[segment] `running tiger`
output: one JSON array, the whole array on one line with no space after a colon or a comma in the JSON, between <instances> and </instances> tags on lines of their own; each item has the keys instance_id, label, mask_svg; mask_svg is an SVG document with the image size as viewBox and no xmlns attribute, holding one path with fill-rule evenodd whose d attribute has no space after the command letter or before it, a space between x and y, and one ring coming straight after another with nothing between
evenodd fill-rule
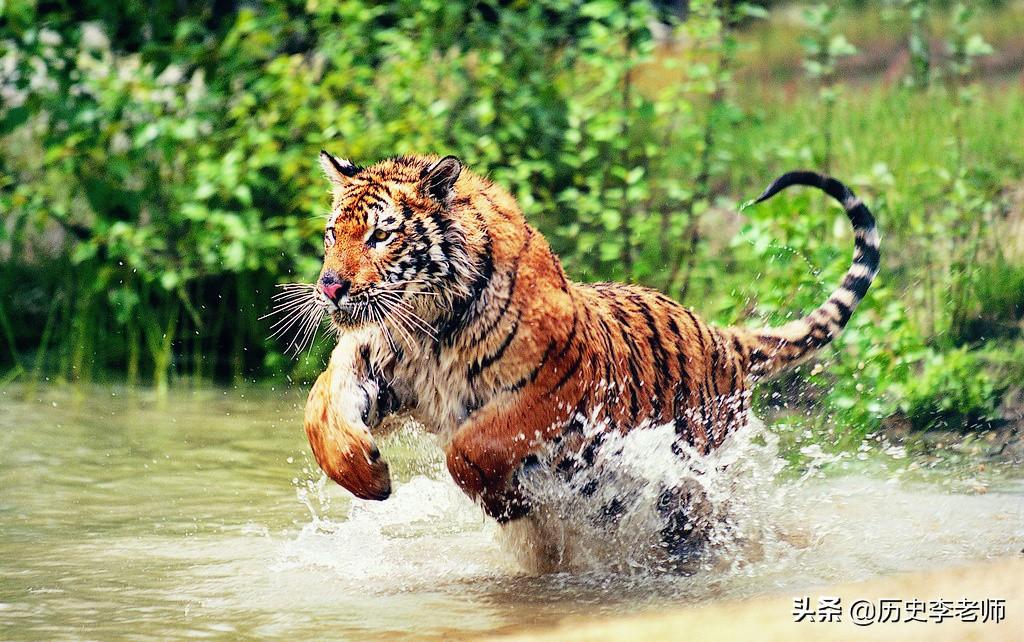
<instances>
[{"instance_id":1,"label":"running tiger","mask_svg":"<svg viewBox=\"0 0 1024 642\"><path fill-rule=\"evenodd\" d=\"M751 385L803 361L838 335L869 288L879 266L879 238L871 212L846 186L832 178L805 171L787 173L773 182L755 202L760 202L795 184L815 187L840 201L855 230L853 262L839 288L818 308L805 317L774 329L716 328L665 295L642 287L611 283L583 284L570 281L543 236L525 220L516 202L506 191L468 170L455 157L400 157L363 168L321 151L320 162L333 187L333 204L324 235L325 258L318 283L287 288L276 310L286 312L277 329L298 329L294 346L302 350L326 313L339 337L328 366L313 385L305 411L305 429L316 460L329 477L362 499L384 500L391 492L390 470L374 442L374 432L393 415L409 416L442 437L448 469L457 485L502 524L529 514L530 504L519 483L521 471L538 463L538 453L555 443L570 455L558 464L585 465L593 456L596 440L583 438L582 422L599 422L623 433L640 424L674 424L676 440L707 454L747 421Z\"/></svg>"}]
</instances>

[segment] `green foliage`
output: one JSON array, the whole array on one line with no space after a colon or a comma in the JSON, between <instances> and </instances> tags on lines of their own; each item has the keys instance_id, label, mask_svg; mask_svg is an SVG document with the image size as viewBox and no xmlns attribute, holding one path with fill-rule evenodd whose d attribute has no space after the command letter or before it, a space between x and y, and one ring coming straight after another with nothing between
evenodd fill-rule
<instances>
[{"instance_id":1,"label":"green foliage","mask_svg":"<svg viewBox=\"0 0 1024 642\"><path fill-rule=\"evenodd\" d=\"M908 379L902 386L900 408L916 429L970 430L988 426L998 418L998 408L1005 386L999 386L985 370L979 357L963 348L938 353L930 351L926 356L920 373Z\"/></svg>"},{"instance_id":2,"label":"green foliage","mask_svg":"<svg viewBox=\"0 0 1024 642\"><path fill-rule=\"evenodd\" d=\"M819 96L823 107L822 124L823 151L820 164L825 172L830 171L832 159L833 115L839 91L835 82L837 64L840 59L855 54L858 50L840 33L835 33L834 23L836 16L836 9L832 6L823 3L804 10L803 14L810 34L801 39L801 44L805 52L804 67L809 77L819 82Z\"/></svg>"},{"instance_id":3,"label":"green foliage","mask_svg":"<svg viewBox=\"0 0 1024 642\"><path fill-rule=\"evenodd\" d=\"M907 86L919 89L927 88L931 80L932 66L930 46L930 35L928 27L929 5L929 0L903 0L911 19L911 30L908 42L910 53L910 72L905 79Z\"/></svg>"},{"instance_id":4,"label":"green foliage","mask_svg":"<svg viewBox=\"0 0 1024 642\"><path fill-rule=\"evenodd\" d=\"M110 376L167 387L172 380L308 379L320 369L329 346L324 340L296 361L284 355L262 320L274 283L315 278L328 191L315 163L321 147L361 163L401 153L453 153L513 192L577 279L634 281L662 289L718 323L778 324L814 308L836 286L849 264L850 233L843 212L816 193L793 192L737 216L735 208L781 171L803 166L831 171L850 183L877 212L883 236L883 273L839 342L802 370L764 389L767 408L774 393L807 413L806 421L864 434L908 399L929 397L916 373L951 349L993 336L1018 341L1022 250L1013 242L1023 170L1024 106L1019 90L973 85L974 60L989 51L961 6L929 17L948 20L949 70L927 72L948 82L923 93L873 86L843 92L840 65L858 49L843 32L851 11L820 4L804 13L804 65L809 86L749 86L735 81L749 44L775 25L760 26L770 5L692 0L684 20L649 2L543 0L527 3L324 0L263 0L245 3L158 2L145 12L129 1L0 4L0 331L0 365L11 377L81 379ZM980 418L988 398L976 378L964 379L965 394L953 393L955 375L925 379Z\"/></svg>"}]
</instances>

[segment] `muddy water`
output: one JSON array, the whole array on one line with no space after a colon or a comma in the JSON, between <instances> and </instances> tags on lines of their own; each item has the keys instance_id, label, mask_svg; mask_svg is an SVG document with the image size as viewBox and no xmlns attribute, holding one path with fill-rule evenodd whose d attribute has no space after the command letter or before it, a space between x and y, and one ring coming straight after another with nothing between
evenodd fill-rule
<instances>
[{"instance_id":1,"label":"muddy water","mask_svg":"<svg viewBox=\"0 0 1024 642\"><path fill-rule=\"evenodd\" d=\"M770 435L736 444L721 482L709 489L713 498L729 494L730 537L721 538L721 556L687 576L660 572L657 560L645 554L650 519L638 507L615 527L555 526L556 516L512 534L502 533L447 480L431 437L405 431L385 442L384 450L400 480L392 499L382 503L360 502L322 479L311 463L300 425L302 400L300 390L207 391L175 394L163 405L145 393L114 389L69 390L55 387L37 390L27 400L25 389L0 389L0 639L154 638L219 636L328 636L340 639L440 638L455 632L471 636L557 622L566 617L653 611L681 605L751 597L1013 554L1024 548L1024 476L1012 466L958 456L947 461L917 458L892 447L867 448L836 461L822 454L812 469L785 470ZM623 446L635 482L670 473L648 449L658 441L656 432ZM540 575L523 570L535 554L537 532L559 540L552 553L565 571ZM537 479L538 495L551 499L552 487Z\"/></svg>"}]
</instances>

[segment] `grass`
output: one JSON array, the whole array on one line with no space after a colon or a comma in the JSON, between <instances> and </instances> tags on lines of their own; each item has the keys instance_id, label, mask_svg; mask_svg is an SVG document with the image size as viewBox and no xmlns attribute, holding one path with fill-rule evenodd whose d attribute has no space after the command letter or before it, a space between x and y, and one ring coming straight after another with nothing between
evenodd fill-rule
<instances>
[{"instance_id":1,"label":"grass","mask_svg":"<svg viewBox=\"0 0 1024 642\"><path fill-rule=\"evenodd\" d=\"M865 8L840 8L834 28L858 48L859 53L841 63L837 71L843 80L883 78L899 66L899 52L906 47L906 35L911 30L908 12L895 7L868 3ZM805 4L797 3L773 11L768 20L749 22L742 34L743 47L738 56L739 79L743 82L757 81L774 83L800 80L803 52L799 40L807 32L802 13ZM1000 53L981 63L981 72L1008 79L1022 72L1018 63L1014 74L1012 61L1024 59L1024 2L1017 0L994 7L989 6L977 12L971 23L972 31L978 33ZM950 17L953 2L949 8L932 7L927 20L932 55L940 59L946 55L945 41L951 36ZM892 84L898 77L886 79Z\"/></svg>"}]
</instances>

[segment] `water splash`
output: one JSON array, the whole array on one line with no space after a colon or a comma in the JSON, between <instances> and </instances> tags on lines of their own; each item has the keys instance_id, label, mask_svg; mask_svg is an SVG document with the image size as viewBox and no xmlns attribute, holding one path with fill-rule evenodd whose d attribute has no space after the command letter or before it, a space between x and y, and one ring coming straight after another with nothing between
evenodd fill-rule
<instances>
[{"instance_id":1,"label":"water splash","mask_svg":"<svg viewBox=\"0 0 1024 642\"><path fill-rule=\"evenodd\" d=\"M558 571L635 573L692 572L726 564L738 568L745 560L759 558L789 535L780 533L778 514L793 503L794 484L776 483L785 463L778 453L777 438L756 421L730 436L721 447L706 455L675 445L676 435L673 425L641 426L626 434L610 433L592 422L582 431L584 444L600 436L599 445L588 453L551 450L519 480L534 509L528 517L500 528L456 488L437 461L435 445L407 429L398 433L384 446L398 444L406 461L417 461L423 472L398 485L394 496L386 502L353 502L337 521L329 517L333 487L319 474L295 481L297 497L313 518L284 549L285 563L331 568L341 575L369 578L387 576L407 584L423 577L465 577L480 573L509 572L549 573ZM674 529L685 531L687 541L666 541L665 533ZM403 560L402 568L379 562L385 559ZM572 476L565 475L565 460L575 465ZM693 554L680 556L680 547Z\"/></svg>"},{"instance_id":2,"label":"water splash","mask_svg":"<svg viewBox=\"0 0 1024 642\"><path fill-rule=\"evenodd\" d=\"M805 461L798 475L788 468L775 434L754 418L745 429L734 432L719 448L706 455L684 448L681 457L672 450L676 435L672 425L641 426L626 434L606 433L601 426L589 424L574 449L551 450L519 476L522 487L534 508L529 516L500 528L458 490L440 464L435 441L407 429L384 445L385 451L398 443L404 460L419 462L388 502L351 502L345 514L332 518L322 512L335 488L318 477L301 483L297 493L315 517L282 550L284 567L317 567L361 586L383 584L404 589L447 583L553 573L583 583L642 582L668 576L672 594L706 595L709 580L721 591L745 594L759 582L832 581L867 577L887 569L918 568L954 558L982 558L1019 550L1012 538L1024 538L1024 501L951 494L904 481L907 452L886 442L871 453L901 466L884 478L849 475L832 478L823 473L860 458L845 453L830 454L814 444L801 448ZM586 456L592 463L567 475L559 462L582 457L580 445L600 433L604 438ZM997 524L980 537L959 536L956 516L979 523ZM666 543L665 532L687 524L693 540ZM928 529L908 540L905 533ZM941 520L946 532L933 530ZM961 545L956 552L945 541Z\"/></svg>"},{"instance_id":3,"label":"water splash","mask_svg":"<svg viewBox=\"0 0 1024 642\"><path fill-rule=\"evenodd\" d=\"M560 472L557 460L567 461L564 453L550 453L521 480L534 509L531 515L503 529L503 541L525 568L538 572L565 570L628 573L673 572L691 573L727 565L738 566L750 556L763 556L765 548L784 536L778 532L777 516L791 501L794 484L778 484L777 477L786 463L778 454L778 439L757 421L734 433L718 448L706 455L677 444L674 425L641 426L624 435L591 425L584 429L584 443L599 438L599 446L585 457L594 463L584 466L579 451L569 456L577 466L570 476Z\"/></svg>"},{"instance_id":4,"label":"water splash","mask_svg":"<svg viewBox=\"0 0 1024 642\"><path fill-rule=\"evenodd\" d=\"M283 544L278 570L315 567L360 590L370 586L387 586L389 590L410 590L439 581L451 581L499 572L514 572L496 542L495 533L497 526L485 518L479 509L450 482L418 475L399 486L389 500L382 502L353 501L340 519L333 519L316 507L330 506L330 499L310 503L307 485L322 491L329 483L321 476L296 489L301 501L314 511L313 520L302 527L297 535Z\"/></svg>"}]
</instances>

